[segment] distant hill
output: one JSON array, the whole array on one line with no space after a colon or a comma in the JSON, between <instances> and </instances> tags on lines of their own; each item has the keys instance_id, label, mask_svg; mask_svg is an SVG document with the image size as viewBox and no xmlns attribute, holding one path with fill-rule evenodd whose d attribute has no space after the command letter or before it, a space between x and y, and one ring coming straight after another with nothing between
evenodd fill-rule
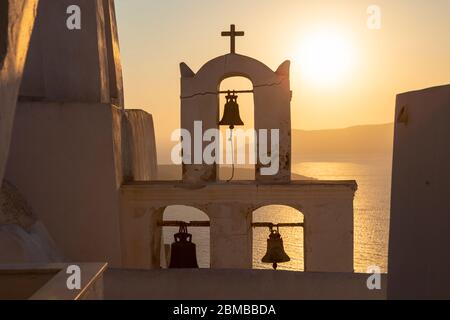
<instances>
[{"instance_id":1,"label":"distant hill","mask_svg":"<svg viewBox=\"0 0 450 320\"><path fill-rule=\"evenodd\" d=\"M382 124L380 125L367 125L351 127L342 129L322 130L313 131L297 130L292 130L292 146L293 154L313 155L334 154L363 154L367 155L376 154L391 154L393 147L394 124Z\"/></svg>"},{"instance_id":2,"label":"distant hill","mask_svg":"<svg viewBox=\"0 0 450 320\"><path fill-rule=\"evenodd\" d=\"M392 156L393 146L394 124L369 125L363 125L340 129L320 130L311 131L292 129L292 154L293 162L304 161L308 159L312 159L319 161L342 158L350 159L354 157L379 155ZM166 146L159 146L158 151L164 164L170 162L170 149ZM161 168L165 176L181 176L181 173L174 173L172 168ZM251 171L247 172L243 169L239 174L246 177L252 174ZM180 172L180 168L176 169Z\"/></svg>"}]
</instances>

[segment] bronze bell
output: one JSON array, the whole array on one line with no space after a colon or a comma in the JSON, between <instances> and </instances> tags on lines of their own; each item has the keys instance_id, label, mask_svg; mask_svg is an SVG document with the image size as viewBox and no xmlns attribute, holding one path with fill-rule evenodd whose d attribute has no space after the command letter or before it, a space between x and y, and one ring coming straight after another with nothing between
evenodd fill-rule
<instances>
[{"instance_id":1,"label":"bronze bell","mask_svg":"<svg viewBox=\"0 0 450 320\"><path fill-rule=\"evenodd\" d=\"M283 245L283 241L279 232L279 229L275 230L271 227L269 239L267 241L267 251L266 255L262 259L262 263L273 263L273 269L276 270L279 263L288 262L290 261L290 257L286 253Z\"/></svg>"},{"instance_id":2,"label":"bronze bell","mask_svg":"<svg viewBox=\"0 0 450 320\"><path fill-rule=\"evenodd\" d=\"M196 245L192 241L192 235L187 232L187 224L181 224L180 228L178 233L174 235L175 242L171 246L171 255L169 268L198 268L196 252Z\"/></svg>"},{"instance_id":3,"label":"bronze bell","mask_svg":"<svg viewBox=\"0 0 450 320\"><path fill-rule=\"evenodd\" d=\"M237 100L238 96L234 93L230 93L232 92L228 91L228 95L226 97L227 101L225 105L223 117L221 121L219 123L220 126L229 126L231 130L232 128L233 130L235 126L243 126L244 124L240 117L239 106L237 102Z\"/></svg>"}]
</instances>

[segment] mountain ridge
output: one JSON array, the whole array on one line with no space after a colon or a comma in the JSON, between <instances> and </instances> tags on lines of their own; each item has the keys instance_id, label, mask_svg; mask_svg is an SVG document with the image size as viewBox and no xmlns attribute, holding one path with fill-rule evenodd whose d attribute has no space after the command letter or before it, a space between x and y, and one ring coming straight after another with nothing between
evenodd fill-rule
<instances>
[{"instance_id":1,"label":"mountain ridge","mask_svg":"<svg viewBox=\"0 0 450 320\"><path fill-rule=\"evenodd\" d=\"M394 126L393 122L388 124L365 125L361 125L338 129L310 130L292 129L292 146L293 154L384 154L388 154L392 153L393 146Z\"/></svg>"}]
</instances>

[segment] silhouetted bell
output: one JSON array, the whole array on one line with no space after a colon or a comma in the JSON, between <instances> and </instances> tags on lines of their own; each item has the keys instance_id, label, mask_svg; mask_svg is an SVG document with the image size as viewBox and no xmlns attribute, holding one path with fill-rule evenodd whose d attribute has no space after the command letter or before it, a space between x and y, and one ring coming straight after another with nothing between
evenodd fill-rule
<instances>
[{"instance_id":1,"label":"silhouetted bell","mask_svg":"<svg viewBox=\"0 0 450 320\"><path fill-rule=\"evenodd\" d=\"M232 128L233 130L235 126L243 126L244 124L240 117L239 106L237 102L237 100L238 96L234 93L232 93L229 91L227 96L226 97L227 101L224 108L224 112L222 120L219 123L220 126L229 126L231 130Z\"/></svg>"},{"instance_id":2,"label":"silhouetted bell","mask_svg":"<svg viewBox=\"0 0 450 320\"><path fill-rule=\"evenodd\" d=\"M271 233L267 242L267 251L266 255L262 259L262 263L272 263L275 271L277 269L278 263L289 262L290 258L286 253L283 245L283 241L279 232L278 227L275 231L272 227Z\"/></svg>"},{"instance_id":3,"label":"silhouetted bell","mask_svg":"<svg viewBox=\"0 0 450 320\"><path fill-rule=\"evenodd\" d=\"M196 253L196 245L192 241L192 235L187 232L187 226L184 224L180 226L179 233L174 235L175 242L171 245L171 255L170 264L169 268L198 268Z\"/></svg>"}]
</instances>

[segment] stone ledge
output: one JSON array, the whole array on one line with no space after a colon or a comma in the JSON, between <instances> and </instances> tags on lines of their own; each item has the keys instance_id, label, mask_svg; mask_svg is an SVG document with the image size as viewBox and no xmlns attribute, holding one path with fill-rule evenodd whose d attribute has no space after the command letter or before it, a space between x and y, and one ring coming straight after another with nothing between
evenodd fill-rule
<instances>
[{"instance_id":1,"label":"stone ledge","mask_svg":"<svg viewBox=\"0 0 450 320\"><path fill-rule=\"evenodd\" d=\"M73 263L81 268L81 290L69 290L67 287L67 280L69 275L66 272L67 267L72 264L16 265L0 265L0 278L3 284L7 285L2 287L6 292L1 292L4 299L54 300L72 300L99 299L103 299L103 274L107 267L107 263Z\"/></svg>"},{"instance_id":2,"label":"stone ledge","mask_svg":"<svg viewBox=\"0 0 450 320\"><path fill-rule=\"evenodd\" d=\"M325 181L314 180L310 181L293 181L289 183L258 183L254 181L242 181L230 183L216 183L197 185L184 184L180 182L168 181L136 182L129 183L122 185L121 192L123 199L127 201L151 204L152 207L169 205L173 204L194 205L201 203L228 203L230 202L244 204L249 203L257 205L268 205L272 204L287 205L291 205L295 207L307 201L317 203L327 201L333 199L349 199L353 200L354 195L357 189L356 181Z\"/></svg>"},{"instance_id":3,"label":"stone ledge","mask_svg":"<svg viewBox=\"0 0 450 320\"><path fill-rule=\"evenodd\" d=\"M141 186L164 186L171 185L177 187L183 187L187 188L192 187L223 186L292 186L345 186L353 188L356 192L357 188L357 182L354 180L293 180L289 182L263 182L252 180L242 180L229 182L223 181L208 183L197 185L185 183L181 181L163 180L158 181L136 181L128 182L122 186L124 187Z\"/></svg>"},{"instance_id":4,"label":"stone ledge","mask_svg":"<svg viewBox=\"0 0 450 320\"><path fill-rule=\"evenodd\" d=\"M369 274L296 272L264 270L245 270L233 269L225 270L197 269L176 270L170 269L145 271L110 269L105 273L105 299L136 299L141 300L160 299L183 300L264 300L341 299L356 299L385 300L387 283L385 274L381 275L381 290L369 290L366 285Z\"/></svg>"}]
</instances>

